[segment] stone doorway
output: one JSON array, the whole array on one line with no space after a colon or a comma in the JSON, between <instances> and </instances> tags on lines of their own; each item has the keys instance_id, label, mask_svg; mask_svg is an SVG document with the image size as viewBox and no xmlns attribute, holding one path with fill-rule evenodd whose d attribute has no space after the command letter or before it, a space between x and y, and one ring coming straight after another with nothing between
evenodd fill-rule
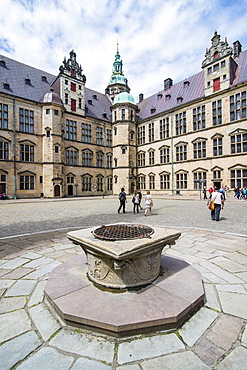
<instances>
[{"instance_id":1,"label":"stone doorway","mask_svg":"<svg viewBox=\"0 0 247 370\"><path fill-rule=\"evenodd\" d=\"M73 185L68 185L68 196L73 196Z\"/></svg>"},{"instance_id":2,"label":"stone doorway","mask_svg":"<svg viewBox=\"0 0 247 370\"><path fill-rule=\"evenodd\" d=\"M54 196L57 197L55 196L60 196L60 185L55 185L54 188Z\"/></svg>"}]
</instances>

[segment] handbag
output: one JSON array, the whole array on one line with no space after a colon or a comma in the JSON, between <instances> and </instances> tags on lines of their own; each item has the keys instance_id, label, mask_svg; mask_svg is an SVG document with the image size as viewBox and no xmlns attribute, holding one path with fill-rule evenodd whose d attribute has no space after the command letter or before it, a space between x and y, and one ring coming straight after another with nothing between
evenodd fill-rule
<instances>
[{"instance_id":1,"label":"handbag","mask_svg":"<svg viewBox=\"0 0 247 370\"><path fill-rule=\"evenodd\" d=\"M150 207L153 207L153 201L150 201Z\"/></svg>"},{"instance_id":2,"label":"handbag","mask_svg":"<svg viewBox=\"0 0 247 370\"><path fill-rule=\"evenodd\" d=\"M211 211L215 209L215 206L213 201L211 202L210 202L208 207Z\"/></svg>"}]
</instances>

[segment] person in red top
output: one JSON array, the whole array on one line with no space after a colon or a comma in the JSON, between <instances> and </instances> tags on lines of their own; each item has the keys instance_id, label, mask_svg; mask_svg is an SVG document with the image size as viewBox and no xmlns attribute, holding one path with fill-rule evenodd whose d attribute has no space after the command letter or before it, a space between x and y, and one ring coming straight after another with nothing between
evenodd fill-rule
<instances>
[{"instance_id":1,"label":"person in red top","mask_svg":"<svg viewBox=\"0 0 247 370\"><path fill-rule=\"evenodd\" d=\"M220 217L220 212L222 208L223 210L224 204L224 199L223 194L219 192L219 188L215 187L214 192L211 193L208 201L207 204L208 205L212 202L214 202L214 208L215 209L211 210L211 216L212 220L219 221Z\"/></svg>"}]
</instances>

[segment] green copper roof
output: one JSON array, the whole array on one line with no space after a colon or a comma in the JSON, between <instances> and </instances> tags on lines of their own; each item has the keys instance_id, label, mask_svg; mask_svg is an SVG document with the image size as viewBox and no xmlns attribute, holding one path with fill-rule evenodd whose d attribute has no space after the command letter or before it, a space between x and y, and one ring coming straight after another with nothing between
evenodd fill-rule
<instances>
[{"instance_id":1,"label":"green copper roof","mask_svg":"<svg viewBox=\"0 0 247 370\"><path fill-rule=\"evenodd\" d=\"M113 64L112 74L108 85L110 85L118 83L126 85L128 85L128 82L127 78L124 77L124 73L122 69L123 65L122 60L119 53L118 48L118 44L117 47L117 51L115 56L115 60Z\"/></svg>"},{"instance_id":2,"label":"green copper roof","mask_svg":"<svg viewBox=\"0 0 247 370\"><path fill-rule=\"evenodd\" d=\"M122 92L118 94L117 94L114 99L113 104L120 103L130 103L135 104L135 102L134 98L130 93L126 92Z\"/></svg>"}]
</instances>

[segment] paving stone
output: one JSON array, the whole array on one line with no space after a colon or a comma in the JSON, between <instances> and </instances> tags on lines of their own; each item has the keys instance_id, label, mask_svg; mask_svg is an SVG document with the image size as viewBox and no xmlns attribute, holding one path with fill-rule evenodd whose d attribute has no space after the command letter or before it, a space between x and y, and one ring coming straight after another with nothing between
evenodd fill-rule
<instances>
[{"instance_id":1,"label":"paving stone","mask_svg":"<svg viewBox=\"0 0 247 370\"><path fill-rule=\"evenodd\" d=\"M38 283L33 292L29 300L28 305L30 307L34 305L36 305L42 302L44 297L44 289L47 282L46 281L42 281Z\"/></svg>"},{"instance_id":2,"label":"paving stone","mask_svg":"<svg viewBox=\"0 0 247 370\"><path fill-rule=\"evenodd\" d=\"M121 370L139 370L141 369L139 365L137 364L129 364L125 365L117 366L116 369Z\"/></svg>"},{"instance_id":3,"label":"paving stone","mask_svg":"<svg viewBox=\"0 0 247 370\"><path fill-rule=\"evenodd\" d=\"M223 312L242 318L247 319L247 295L245 294L234 293L224 292L219 292L219 296Z\"/></svg>"},{"instance_id":4,"label":"paving stone","mask_svg":"<svg viewBox=\"0 0 247 370\"><path fill-rule=\"evenodd\" d=\"M21 266L28 262L29 262L29 260L21 257L16 257L18 258L15 258L6 262L3 264L1 266L2 269L7 269L11 270Z\"/></svg>"},{"instance_id":5,"label":"paving stone","mask_svg":"<svg viewBox=\"0 0 247 370\"><path fill-rule=\"evenodd\" d=\"M109 363L113 362L114 354L114 343L110 341L103 338L88 334L80 333L70 330L66 330L62 329L50 342L50 345L55 346L64 351L70 352L84 356L90 357L96 360L103 361Z\"/></svg>"},{"instance_id":6,"label":"paving stone","mask_svg":"<svg viewBox=\"0 0 247 370\"><path fill-rule=\"evenodd\" d=\"M15 283L15 280L5 280L1 279L0 282L0 289L3 289L8 288Z\"/></svg>"},{"instance_id":7,"label":"paving stone","mask_svg":"<svg viewBox=\"0 0 247 370\"><path fill-rule=\"evenodd\" d=\"M154 336L146 338L138 339L132 341L119 344L118 351L118 358L117 360L119 364L122 364L135 361L144 359L146 358L158 356L178 351L185 348L181 340L174 334L169 334L163 335Z\"/></svg>"},{"instance_id":8,"label":"paving stone","mask_svg":"<svg viewBox=\"0 0 247 370\"><path fill-rule=\"evenodd\" d=\"M247 272L239 272L241 273L236 273L236 276L245 281L246 283L247 281Z\"/></svg>"},{"instance_id":9,"label":"paving stone","mask_svg":"<svg viewBox=\"0 0 247 370\"><path fill-rule=\"evenodd\" d=\"M37 281L35 280L19 280L10 288L6 294L6 297L15 296L23 296L30 295L34 288L37 283Z\"/></svg>"},{"instance_id":10,"label":"paving stone","mask_svg":"<svg viewBox=\"0 0 247 370\"><path fill-rule=\"evenodd\" d=\"M204 286L206 299L206 306L214 309L218 311L222 310L221 309L219 302L218 297L215 290L213 285L211 284L206 284L205 282Z\"/></svg>"},{"instance_id":11,"label":"paving stone","mask_svg":"<svg viewBox=\"0 0 247 370\"><path fill-rule=\"evenodd\" d=\"M170 355L164 356L142 362L141 365L143 370L186 370L208 370L211 368L206 365L191 351L177 353Z\"/></svg>"},{"instance_id":12,"label":"paving stone","mask_svg":"<svg viewBox=\"0 0 247 370\"><path fill-rule=\"evenodd\" d=\"M224 292L240 293L245 294L247 293L243 285L234 284L232 285L226 284L228 285L222 285L218 284L220 285L216 285L216 290L217 288L218 292Z\"/></svg>"},{"instance_id":13,"label":"paving stone","mask_svg":"<svg viewBox=\"0 0 247 370\"><path fill-rule=\"evenodd\" d=\"M247 348L247 325L246 323L245 327L242 337L242 341L241 339L243 346L244 344Z\"/></svg>"},{"instance_id":14,"label":"paving stone","mask_svg":"<svg viewBox=\"0 0 247 370\"><path fill-rule=\"evenodd\" d=\"M40 304L30 309L30 313L31 317L39 332L41 336L45 341L49 339L56 331L60 329L61 326L48 309L45 304Z\"/></svg>"},{"instance_id":15,"label":"paving stone","mask_svg":"<svg viewBox=\"0 0 247 370\"><path fill-rule=\"evenodd\" d=\"M57 261L53 261L53 262L41 268L40 268L26 276L26 279L38 279L51 272L53 269L61 264L61 262Z\"/></svg>"},{"instance_id":16,"label":"paving stone","mask_svg":"<svg viewBox=\"0 0 247 370\"><path fill-rule=\"evenodd\" d=\"M210 282L214 284L225 284L226 282L226 281L211 272L206 273L204 272L202 273L203 279L205 278Z\"/></svg>"},{"instance_id":17,"label":"paving stone","mask_svg":"<svg viewBox=\"0 0 247 370\"><path fill-rule=\"evenodd\" d=\"M7 273L11 271L12 270L1 269L0 267L0 277L4 277L3 276L5 277Z\"/></svg>"},{"instance_id":18,"label":"paving stone","mask_svg":"<svg viewBox=\"0 0 247 370\"><path fill-rule=\"evenodd\" d=\"M225 280L226 282L234 284L239 284L243 283L243 281L232 274L226 271L219 267L208 261L202 261L200 264L207 269L212 272L216 275Z\"/></svg>"},{"instance_id":19,"label":"paving stone","mask_svg":"<svg viewBox=\"0 0 247 370\"><path fill-rule=\"evenodd\" d=\"M60 353L55 349L53 348L45 347L43 348L42 348L32 356L22 363L21 365L17 366L17 369L22 370L55 370L53 369L60 370L65 370L69 369L74 359L72 356L64 355Z\"/></svg>"},{"instance_id":20,"label":"paving stone","mask_svg":"<svg viewBox=\"0 0 247 370\"><path fill-rule=\"evenodd\" d=\"M85 358L81 358L77 360L75 364L72 368L71 370L84 370L82 369L89 370L108 370L112 369L112 366L102 363L91 360ZM139 366L138 369L139 370L140 370Z\"/></svg>"},{"instance_id":21,"label":"paving stone","mask_svg":"<svg viewBox=\"0 0 247 370\"><path fill-rule=\"evenodd\" d=\"M8 273L3 277L6 279L12 279L16 280L21 278L27 275L33 271L35 270L33 269L24 267L20 267Z\"/></svg>"},{"instance_id":22,"label":"paving stone","mask_svg":"<svg viewBox=\"0 0 247 370\"><path fill-rule=\"evenodd\" d=\"M242 319L231 316L226 315L222 314L224 315L220 315L206 335L206 338L211 341L214 345L223 348L227 352L237 340L241 331L243 323Z\"/></svg>"},{"instance_id":23,"label":"paving stone","mask_svg":"<svg viewBox=\"0 0 247 370\"><path fill-rule=\"evenodd\" d=\"M53 260L53 259L46 257L43 257L33 260L25 265L25 267L36 268L40 268L54 261Z\"/></svg>"},{"instance_id":24,"label":"paving stone","mask_svg":"<svg viewBox=\"0 0 247 370\"><path fill-rule=\"evenodd\" d=\"M26 298L24 297L12 297L8 298L3 298L0 302L0 314L5 313L24 308L24 307L26 303Z\"/></svg>"},{"instance_id":25,"label":"paving stone","mask_svg":"<svg viewBox=\"0 0 247 370\"><path fill-rule=\"evenodd\" d=\"M246 271L246 266L235 261L229 260L229 259L222 256L221 257L217 257L210 261L217 265L226 270L232 273L236 273L239 272Z\"/></svg>"},{"instance_id":26,"label":"paving stone","mask_svg":"<svg viewBox=\"0 0 247 370\"><path fill-rule=\"evenodd\" d=\"M179 333L187 345L188 344L189 346L193 346L196 342L204 333L213 322L218 316L218 315L215 311L205 308L201 308L189 321L185 323L183 327L179 330Z\"/></svg>"},{"instance_id":27,"label":"paving stone","mask_svg":"<svg viewBox=\"0 0 247 370\"><path fill-rule=\"evenodd\" d=\"M220 357L224 355L225 351L205 338L203 338L200 342L199 344L194 347L194 351L206 364L210 366L214 364Z\"/></svg>"},{"instance_id":28,"label":"paving stone","mask_svg":"<svg viewBox=\"0 0 247 370\"><path fill-rule=\"evenodd\" d=\"M74 245L72 243L68 243L66 244L56 244L54 247L55 250L62 250L72 248L74 248Z\"/></svg>"},{"instance_id":29,"label":"paving stone","mask_svg":"<svg viewBox=\"0 0 247 370\"><path fill-rule=\"evenodd\" d=\"M27 331L31 330L31 323L27 314L24 310L20 310L18 311L17 311L0 315L0 343L1 343L10 339Z\"/></svg>"},{"instance_id":30,"label":"paving stone","mask_svg":"<svg viewBox=\"0 0 247 370\"><path fill-rule=\"evenodd\" d=\"M6 291L6 289L0 289L0 297L2 297Z\"/></svg>"},{"instance_id":31,"label":"paving stone","mask_svg":"<svg viewBox=\"0 0 247 370\"><path fill-rule=\"evenodd\" d=\"M222 361L216 368L218 370L242 370L246 369L247 349L243 347L238 346L225 358Z\"/></svg>"},{"instance_id":32,"label":"paving stone","mask_svg":"<svg viewBox=\"0 0 247 370\"><path fill-rule=\"evenodd\" d=\"M35 332L31 331L24 334L7 342L0 347L0 370L4 370L12 368L16 363L22 360L42 344L42 343Z\"/></svg>"},{"instance_id":33,"label":"paving stone","mask_svg":"<svg viewBox=\"0 0 247 370\"><path fill-rule=\"evenodd\" d=\"M23 258L27 258L32 260L35 259L40 258L41 256L40 254L36 253L29 251L31 252L28 252L22 255Z\"/></svg>"}]
</instances>

